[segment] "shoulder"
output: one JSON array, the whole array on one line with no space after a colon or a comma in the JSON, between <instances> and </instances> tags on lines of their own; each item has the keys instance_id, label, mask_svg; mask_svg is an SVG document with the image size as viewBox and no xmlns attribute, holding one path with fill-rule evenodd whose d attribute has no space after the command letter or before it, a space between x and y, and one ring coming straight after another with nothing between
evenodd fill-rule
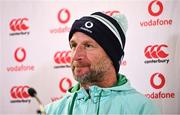
<instances>
[{"instance_id":1,"label":"shoulder","mask_svg":"<svg viewBox=\"0 0 180 115\"><path fill-rule=\"evenodd\" d=\"M126 103L128 103L128 105L133 105L129 108L134 109L135 109L139 111L139 113L144 114L156 114L160 113L159 109L158 108L153 101L146 97L142 94L139 92L135 90L133 91L127 95L126 96L128 97L125 97Z\"/></svg>"},{"instance_id":2,"label":"shoulder","mask_svg":"<svg viewBox=\"0 0 180 115\"><path fill-rule=\"evenodd\" d=\"M45 110L47 114L49 114L54 113L52 114L61 113L62 112L64 107L67 106L70 101L69 101L71 97L71 95L65 95L64 97L57 101L50 103L45 106Z\"/></svg>"},{"instance_id":3,"label":"shoulder","mask_svg":"<svg viewBox=\"0 0 180 115\"><path fill-rule=\"evenodd\" d=\"M154 103L154 102L135 89L131 87L130 86L127 81L127 83L121 86L120 85L121 89L122 90L117 91L117 89L114 93L114 100L116 100L116 102L121 103L124 108L124 109L129 108L126 110L130 112L131 113L151 114L157 114L159 113L159 109L158 108Z\"/></svg>"}]
</instances>

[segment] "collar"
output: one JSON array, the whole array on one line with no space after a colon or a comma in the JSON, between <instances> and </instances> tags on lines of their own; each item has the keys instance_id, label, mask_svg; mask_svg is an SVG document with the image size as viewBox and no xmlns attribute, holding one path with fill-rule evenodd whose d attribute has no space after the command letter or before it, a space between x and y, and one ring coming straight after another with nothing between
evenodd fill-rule
<instances>
[{"instance_id":1,"label":"collar","mask_svg":"<svg viewBox=\"0 0 180 115\"><path fill-rule=\"evenodd\" d=\"M106 90L106 89L116 89L116 87L121 86L124 84L128 83L129 86L130 84L128 80L125 75L122 74L119 74L117 75L117 83L111 87L108 88L101 88L102 89ZM74 92L77 92L78 90L80 90L80 83L77 84L75 86L69 89L68 91L69 93L74 93ZM95 85L95 86L92 86L90 87L91 90L91 87L98 87L98 86ZM100 87L99 87L100 88ZM92 89L93 89L93 88ZM123 89L124 89L124 88Z\"/></svg>"}]
</instances>

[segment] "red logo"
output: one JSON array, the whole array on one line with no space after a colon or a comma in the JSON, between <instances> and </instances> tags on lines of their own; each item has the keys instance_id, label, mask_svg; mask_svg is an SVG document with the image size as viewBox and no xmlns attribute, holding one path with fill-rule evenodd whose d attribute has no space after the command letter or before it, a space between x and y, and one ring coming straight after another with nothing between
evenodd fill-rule
<instances>
[{"instance_id":1,"label":"red logo","mask_svg":"<svg viewBox=\"0 0 180 115\"><path fill-rule=\"evenodd\" d=\"M18 31L27 30L29 28L25 23L25 21L28 21L28 18L17 18L19 19L15 19L11 20L10 24L9 25L11 30L14 31Z\"/></svg>"},{"instance_id":2,"label":"red logo","mask_svg":"<svg viewBox=\"0 0 180 115\"><path fill-rule=\"evenodd\" d=\"M165 78L162 74L157 72L158 73L155 73L151 76L150 81L151 86L156 89L158 89L162 88L165 84ZM155 83L155 80L153 79L159 79L157 80L161 82L159 84Z\"/></svg>"},{"instance_id":3,"label":"red logo","mask_svg":"<svg viewBox=\"0 0 180 115\"><path fill-rule=\"evenodd\" d=\"M26 56L26 52L24 48L20 47L16 49L14 53L15 60L19 62L21 62L25 60Z\"/></svg>"},{"instance_id":4,"label":"red logo","mask_svg":"<svg viewBox=\"0 0 180 115\"><path fill-rule=\"evenodd\" d=\"M72 83L70 79L66 77L65 77L61 79L59 83L59 87L62 92L65 93L66 93L67 90L72 87Z\"/></svg>"},{"instance_id":5,"label":"red logo","mask_svg":"<svg viewBox=\"0 0 180 115\"><path fill-rule=\"evenodd\" d=\"M153 45L155 46L150 45L145 48L144 53L146 57L150 59L153 58L166 58L169 54L164 52L162 49L163 48L167 48L168 46L164 44L160 45Z\"/></svg>"},{"instance_id":6,"label":"red logo","mask_svg":"<svg viewBox=\"0 0 180 115\"><path fill-rule=\"evenodd\" d=\"M70 57L71 51L61 51L63 52L59 51L55 53L54 58L55 63L60 64L66 64L70 63L71 59L71 55Z\"/></svg>"},{"instance_id":7,"label":"red logo","mask_svg":"<svg viewBox=\"0 0 180 115\"><path fill-rule=\"evenodd\" d=\"M158 0L153 0L153 2L152 0L148 6L148 11L150 15L154 16L158 16L162 13L163 9L163 5L162 2L161 2Z\"/></svg>"},{"instance_id":8,"label":"red logo","mask_svg":"<svg viewBox=\"0 0 180 115\"><path fill-rule=\"evenodd\" d=\"M12 87L10 91L11 97L15 99L19 98L23 99L21 98L27 98L31 96L28 94L28 90L30 87L26 85L24 86L16 86Z\"/></svg>"},{"instance_id":9,"label":"red logo","mask_svg":"<svg viewBox=\"0 0 180 115\"><path fill-rule=\"evenodd\" d=\"M64 24L68 22L70 19L70 13L68 9L65 8L61 9L58 13L57 17L58 17L59 22Z\"/></svg>"},{"instance_id":10,"label":"red logo","mask_svg":"<svg viewBox=\"0 0 180 115\"><path fill-rule=\"evenodd\" d=\"M111 16L116 13L121 13L117 10L113 10L115 11L106 11L105 13L106 15Z\"/></svg>"}]
</instances>

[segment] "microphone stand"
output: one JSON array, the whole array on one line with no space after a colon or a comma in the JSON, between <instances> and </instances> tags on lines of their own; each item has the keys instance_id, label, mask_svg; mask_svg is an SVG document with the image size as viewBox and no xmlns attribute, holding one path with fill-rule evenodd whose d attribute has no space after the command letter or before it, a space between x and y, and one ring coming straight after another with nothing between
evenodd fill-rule
<instances>
[{"instance_id":1,"label":"microphone stand","mask_svg":"<svg viewBox=\"0 0 180 115\"><path fill-rule=\"evenodd\" d=\"M35 95L35 97L34 97L37 101L39 105L39 110L37 110L37 113L42 115L46 115L44 107L42 103L39 98Z\"/></svg>"},{"instance_id":2,"label":"microphone stand","mask_svg":"<svg viewBox=\"0 0 180 115\"><path fill-rule=\"evenodd\" d=\"M39 110L37 110L37 113L42 115L46 115L46 113L43 105L39 98L38 99L37 92L34 90L36 89L30 88L28 90L29 95L34 98L35 98L39 105Z\"/></svg>"}]
</instances>

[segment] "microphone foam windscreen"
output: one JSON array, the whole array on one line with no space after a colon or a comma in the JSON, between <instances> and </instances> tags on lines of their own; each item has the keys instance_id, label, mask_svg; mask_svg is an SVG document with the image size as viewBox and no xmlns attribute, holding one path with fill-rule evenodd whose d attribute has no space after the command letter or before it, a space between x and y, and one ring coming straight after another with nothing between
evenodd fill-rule
<instances>
[{"instance_id":1,"label":"microphone foam windscreen","mask_svg":"<svg viewBox=\"0 0 180 115\"><path fill-rule=\"evenodd\" d=\"M28 92L31 97L36 97L34 96L38 93L34 90L36 89L30 88L29 87Z\"/></svg>"}]
</instances>

